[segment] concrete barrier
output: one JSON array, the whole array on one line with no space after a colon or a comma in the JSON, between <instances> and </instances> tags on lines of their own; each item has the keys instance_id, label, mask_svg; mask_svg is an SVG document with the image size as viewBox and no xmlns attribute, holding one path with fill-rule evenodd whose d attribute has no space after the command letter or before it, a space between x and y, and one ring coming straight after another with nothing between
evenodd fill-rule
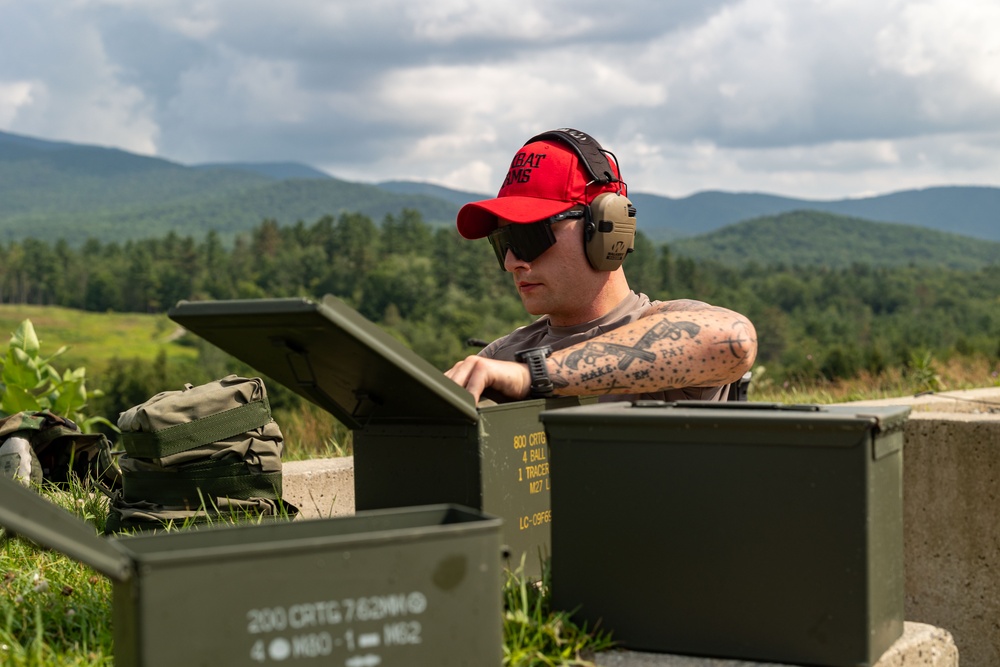
<instances>
[{"instance_id":1,"label":"concrete barrier","mask_svg":"<svg viewBox=\"0 0 1000 667\"><path fill-rule=\"evenodd\" d=\"M904 469L904 518L905 618L945 628L952 633L964 667L995 667L1000 665L1000 387L875 401L856 402L851 405L911 405L913 410L905 428Z\"/></svg>"},{"instance_id":2,"label":"concrete barrier","mask_svg":"<svg viewBox=\"0 0 1000 667\"><path fill-rule=\"evenodd\" d=\"M949 632L926 624L905 622L903 636L885 652L873 667L959 667L958 650ZM587 657L598 667L789 667L784 665L733 660L612 650Z\"/></svg>"},{"instance_id":3,"label":"concrete barrier","mask_svg":"<svg viewBox=\"0 0 1000 667\"><path fill-rule=\"evenodd\" d=\"M353 457L344 457L285 462L283 466L282 481L282 495L283 499L299 508L299 516L304 519L333 517L353 515L355 511Z\"/></svg>"}]
</instances>

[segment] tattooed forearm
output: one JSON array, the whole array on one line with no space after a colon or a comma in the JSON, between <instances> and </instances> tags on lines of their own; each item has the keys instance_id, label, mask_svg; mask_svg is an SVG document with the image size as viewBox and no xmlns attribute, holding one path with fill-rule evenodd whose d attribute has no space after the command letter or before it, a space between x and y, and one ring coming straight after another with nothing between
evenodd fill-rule
<instances>
[{"instance_id":1,"label":"tattooed forearm","mask_svg":"<svg viewBox=\"0 0 1000 667\"><path fill-rule=\"evenodd\" d=\"M631 385L621 385L613 383L609 385L600 389L597 393L607 394L622 393L627 393L632 390Z\"/></svg>"},{"instance_id":2,"label":"tattooed forearm","mask_svg":"<svg viewBox=\"0 0 1000 667\"><path fill-rule=\"evenodd\" d=\"M557 369L556 371L552 372L550 370L550 378L557 394L560 389L564 389L570 385L570 380Z\"/></svg>"},{"instance_id":3,"label":"tattooed forearm","mask_svg":"<svg viewBox=\"0 0 1000 667\"><path fill-rule=\"evenodd\" d=\"M550 370L558 380L561 394L636 393L654 392L676 387L719 386L737 380L753 363L756 353L756 334L752 324L744 317L730 310L702 305L688 308L680 321L664 309L583 343L556 352L549 358Z\"/></svg>"},{"instance_id":4,"label":"tattooed forearm","mask_svg":"<svg viewBox=\"0 0 1000 667\"><path fill-rule=\"evenodd\" d=\"M639 357L651 362L656 360L656 356L648 351L618 344L608 343L587 342L582 349L570 353L565 359L565 365L574 370L580 370L580 364L593 365L597 359L607 356L617 357L619 367L625 369L634 358Z\"/></svg>"},{"instance_id":5,"label":"tattooed forearm","mask_svg":"<svg viewBox=\"0 0 1000 667\"><path fill-rule=\"evenodd\" d=\"M614 372L614 367L610 364L581 373L581 379L585 382L608 375Z\"/></svg>"}]
</instances>

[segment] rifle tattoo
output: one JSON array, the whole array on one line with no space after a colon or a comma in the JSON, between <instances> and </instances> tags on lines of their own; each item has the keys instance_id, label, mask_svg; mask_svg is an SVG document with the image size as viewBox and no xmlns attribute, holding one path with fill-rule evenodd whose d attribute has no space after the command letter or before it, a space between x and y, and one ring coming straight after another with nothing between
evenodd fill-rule
<instances>
[{"instance_id":1,"label":"rifle tattoo","mask_svg":"<svg viewBox=\"0 0 1000 667\"><path fill-rule=\"evenodd\" d=\"M577 371L581 362L592 366L599 357L611 355L619 358L618 368L625 369L637 357L651 362L656 360L656 355L648 351L614 343L604 343L588 342L583 349L572 352L564 360L565 365Z\"/></svg>"},{"instance_id":2,"label":"rifle tattoo","mask_svg":"<svg viewBox=\"0 0 1000 667\"><path fill-rule=\"evenodd\" d=\"M691 338L700 333L701 327L695 323L684 321L675 323L665 320L658 323L651 328L636 342L635 349L646 350L657 341L666 338L675 341L680 340L684 332ZM623 370L627 369L636 356L641 356L636 354L621 361L618 366Z\"/></svg>"}]
</instances>

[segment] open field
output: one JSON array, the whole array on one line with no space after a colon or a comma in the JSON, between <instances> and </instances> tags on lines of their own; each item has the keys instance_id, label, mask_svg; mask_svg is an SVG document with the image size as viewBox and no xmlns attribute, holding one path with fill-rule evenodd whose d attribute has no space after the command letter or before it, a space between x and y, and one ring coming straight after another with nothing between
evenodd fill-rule
<instances>
[{"instance_id":1,"label":"open field","mask_svg":"<svg viewBox=\"0 0 1000 667\"><path fill-rule=\"evenodd\" d=\"M100 373L112 358L136 358L154 360L162 349L169 357L195 358L197 352L192 348L177 344L174 340L178 327L164 314L106 313L94 313L60 307L0 304L0 333L4 343L23 320L30 319L39 337L43 355L51 355L64 345L69 349L55 362L59 368L85 366L90 377Z\"/></svg>"},{"instance_id":2,"label":"open field","mask_svg":"<svg viewBox=\"0 0 1000 667\"><path fill-rule=\"evenodd\" d=\"M877 376L864 371L854 378L834 381L817 380L799 383L784 382L779 385L768 376L765 367L755 367L748 400L760 402L825 404L909 396L923 393L965 390L1000 385L1000 361L978 356L974 357L956 357L942 362L929 357L925 366L907 369L894 367Z\"/></svg>"}]
</instances>

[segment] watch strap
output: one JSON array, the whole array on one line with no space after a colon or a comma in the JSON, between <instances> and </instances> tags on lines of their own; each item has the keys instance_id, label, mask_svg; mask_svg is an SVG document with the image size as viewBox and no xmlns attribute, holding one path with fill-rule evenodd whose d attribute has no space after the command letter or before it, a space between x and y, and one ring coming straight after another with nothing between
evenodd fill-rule
<instances>
[{"instance_id":1,"label":"watch strap","mask_svg":"<svg viewBox=\"0 0 1000 667\"><path fill-rule=\"evenodd\" d=\"M543 398L552 396L554 391L554 385L549 375L545 359L552 353L551 346L542 346L524 350L516 354L516 358L519 362L524 363L528 366L530 381L530 396L534 398Z\"/></svg>"}]
</instances>

